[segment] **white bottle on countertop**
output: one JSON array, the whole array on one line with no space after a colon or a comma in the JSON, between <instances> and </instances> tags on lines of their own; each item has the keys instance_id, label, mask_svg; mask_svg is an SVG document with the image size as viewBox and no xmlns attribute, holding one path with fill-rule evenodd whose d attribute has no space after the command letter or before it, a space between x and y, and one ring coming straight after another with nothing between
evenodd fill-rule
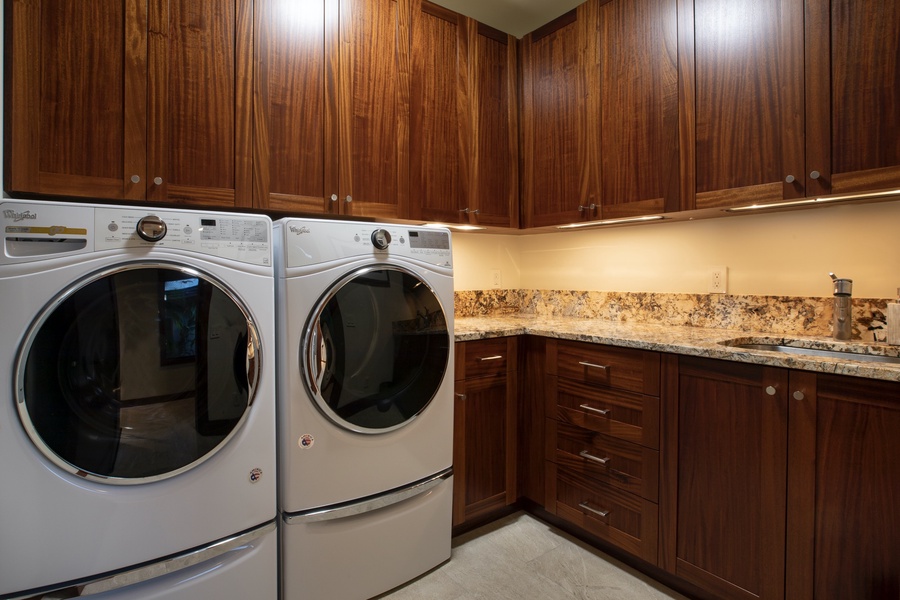
<instances>
[{"instance_id":1,"label":"white bottle on countertop","mask_svg":"<svg viewBox=\"0 0 900 600\"><path fill-rule=\"evenodd\" d=\"M887 308L887 343L893 345L900 345L900 288L897 289L897 301L888 303Z\"/></svg>"}]
</instances>

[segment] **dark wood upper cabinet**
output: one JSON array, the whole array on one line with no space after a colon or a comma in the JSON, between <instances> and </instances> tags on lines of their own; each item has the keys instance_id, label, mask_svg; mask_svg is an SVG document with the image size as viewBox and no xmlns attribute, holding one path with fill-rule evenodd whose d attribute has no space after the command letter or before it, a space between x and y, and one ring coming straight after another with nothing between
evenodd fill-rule
<instances>
[{"instance_id":1,"label":"dark wood upper cabinet","mask_svg":"<svg viewBox=\"0 0 900 600\"><path fill-rule=\"evenodd\" d=\"M897 105L900 94L900 3L878 0L806 0L806 148L807 158L806 183L808 196L860 192L900 186L900 110ZM812 178L812 171L818 171L819 177Z\"/></svg>"},{"instance_id":2,"label":"dark wood upper cabinet","mask_svg":"<svg viewBox=\"0 0 900 600\"><path fill-rule=\"evenodd\" d=\"M683 24L678 37L682 87L681 114L682 140L682 195L686 208L710 208L763 203L830 194L872 191L900 186L900 116L894 105L900 86L895 67L900 59L900 4L868 0L746 0L724 3L705 0L679 0L679 22Z\"/></svg>"},{"instance_id":3,"label":"dark wood upper cabinet","mask_svg":"<svg viewBox=\"0 0 900 600\"><path fill-rule=\"evenodd\" d=\"M591 19L598 25L587 47L591 53L587 77L597 92L588 97L595 100L589 112L589 123L594 124L590 135L596 138L597 156L591 162L591 167L600 170L594 177L599 181L600 218L621 218L679 210L677 23L676 0L615 0L596 5L596 16Z\"/></svg>"},{"instance_id":4,"label":"dark wood upper cabinet","mask_svg":"<svg viewBox=\"0 0 900 600\"><path fill-rule=\"evenodd\" d=\"M11 2L10 72L7 116L6 188L11 192L236 206L249 206L251 197L250 121L251 3L247 0L213 3L149 0L65 2L60 0L22 1Z\"/></svg>"},{"instance_id":5,"label":"dark wood upper cabinet","mask_svg":"<svg viewBox=\"0 0 900 600\"><path fill-rule=\"evenodd\" d=\"M412 27L410 130L410 164L411 218L457 223L466 206L469 162L464 141L472 130L468 121L466 20L461 15L424 0L414 0Z\"/></svg>"},{"instance_id":6,"label":"dark wood upper cabinet","mask_svg":"<svg viewBox=\"0 0 900 600\"><path fill-rule=\"evenodd\" d=\"M413 8L410 138L410 218L446 222L508 227L518 225L518 191L516 83L516 49L515 38L425 0L415 0Z\"/></svg>"},{"instance_id":7,"label":"dark wood upper cabinet","mask_svg":"<svg viewBox=\"0 0 900 600\"><path fill-rule=\"evenodd\" d=\"M522 108L523 165L522 182L523 221L525 227L537 227L577 221L592 217L598 201L596 183L589 178L590 155L588 146L590 141L587 105L589 92L585 79L584 42L587 38L585 4L523 37L521 58L523 83Z\"/></svg>"},{"instance_id":8,"label":"dark wood upper cabinet","mask_svg":"<svg viewBox=\"0 0 900 600\"><path fill-rule=\"evenodd\" d=\"M707 208L802 197L804 177L803 128L803 0L737 0L733 2L717 2L710 0L679 0L679 51L682 86L681 111L682 191L686 207Z\"/></svg>"},{"instance_id":9,"label":"dark wood upper cabinet","mask_svg":"<svg viewBox=\"0 0 900 600\"><path fill-rule=\"evenodd\" d=\"M256 206L287 211L316 212L335 212L339 209L338 194L336 59L338 51L338 2L334 0L298 3L257 0L254 15L254 202Z\"/></svg>"}]
</instances>

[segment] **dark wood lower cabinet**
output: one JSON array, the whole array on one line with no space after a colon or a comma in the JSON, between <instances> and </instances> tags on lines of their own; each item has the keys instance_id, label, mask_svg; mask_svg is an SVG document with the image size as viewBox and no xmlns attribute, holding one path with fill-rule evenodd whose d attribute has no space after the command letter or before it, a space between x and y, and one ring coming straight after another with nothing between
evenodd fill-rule
<instances>
[{"instance_id":1,"label":"dark wood lower cabinet","mask_svg":"<svg viewBox=\"0 0 900 600\"><path fill-rule=\"evenodd\" d=\"M791 373L791 476L789 480L788 597L792 600L809 600L823 598L900 599L900 384L838 376Z\"/></svg>"},{"instance_id":2,"label":"dark wood lower cabinet","mask_svg":"<svg viewBox=\"0 0 900 600\"><path fill-rule=\"evenodd\" d=\"M783 369L687 357L666 357L662 455L664 459L661 497L663 541L660 557L663 568L721 598L784 599L788 411L787 396L788 372Z\"/></svg>"},{"instance_id":3,"label":"dark wood lower cabinet","mask_svg":"<svg viewBox=\"0 0 900 600\"><path fill-rule=\"evenodd\" d=\"M668 584L696 598L806 600L898 600L900 596L900 383L802 371L729 361L625 349L528 335L522 339L522 369L514 373L515 337L457 344L457 389L454 526L472 526L498 516L521 496L528 509ZM520 418L516 448L516 415Z\"/></svg>"},{"instance_id":4,"label":"dark wood lower cabinet","mask_svg":"<svg viewBox=\"0 0 900 600\"><path fill-rule=\"evenodd\" d=\"M453 526L458 527L470 523L482 522L501 512L517 500L516 446L517 338L511 337L457 343L454 426L454 485Z\"/></svg>"}]
</instances>

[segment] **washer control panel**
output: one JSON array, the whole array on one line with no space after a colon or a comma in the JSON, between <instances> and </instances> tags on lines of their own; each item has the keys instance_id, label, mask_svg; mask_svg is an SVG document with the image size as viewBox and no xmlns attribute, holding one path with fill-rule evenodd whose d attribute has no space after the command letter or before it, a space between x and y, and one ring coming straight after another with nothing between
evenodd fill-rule
<instances>
[{"instance_id":1,"label":"washer control panel","mask_svg":"<svg viewBox=\"0 0 900 600\"><path fill-rule=\"evenodd\" d=\"M97 207L95 211L95 248L99 250L132 247L155 247L188 250L244 262L268 266L271 262L270 219L261 216L215 213L135 210Z\"/></svg>"}]
</instances>

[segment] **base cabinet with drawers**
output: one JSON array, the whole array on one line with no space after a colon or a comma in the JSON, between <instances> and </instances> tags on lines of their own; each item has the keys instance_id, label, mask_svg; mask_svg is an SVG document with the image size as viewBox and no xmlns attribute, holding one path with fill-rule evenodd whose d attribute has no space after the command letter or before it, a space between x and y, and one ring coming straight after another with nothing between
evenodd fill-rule
<instances>
[{"instance_id":1,"label":"base cabinet with drawers","mask_svg":"<svg viewBox=\"0 0 900 600\"><path fill-rule=\"evenodd\" d=\"M516 468L517 414L517 337L506 337L455 343L455 373L454 446L453 453L454 473L453 526L458 527L488 520L517 501Z\"/></svg>"},{"instance_id":2,"label":"base cabinet with drawers","mask_svg":"<svg viewBox=\"0 0 900 600\"><path fill-rule=\"evenodd\" d=\"M548 340L546 346L545 490L544 509L598 537L653 564L657 562L658 526L659 410L660 358L659 353L563 340Z\"/></svg>"}]
</instances>

